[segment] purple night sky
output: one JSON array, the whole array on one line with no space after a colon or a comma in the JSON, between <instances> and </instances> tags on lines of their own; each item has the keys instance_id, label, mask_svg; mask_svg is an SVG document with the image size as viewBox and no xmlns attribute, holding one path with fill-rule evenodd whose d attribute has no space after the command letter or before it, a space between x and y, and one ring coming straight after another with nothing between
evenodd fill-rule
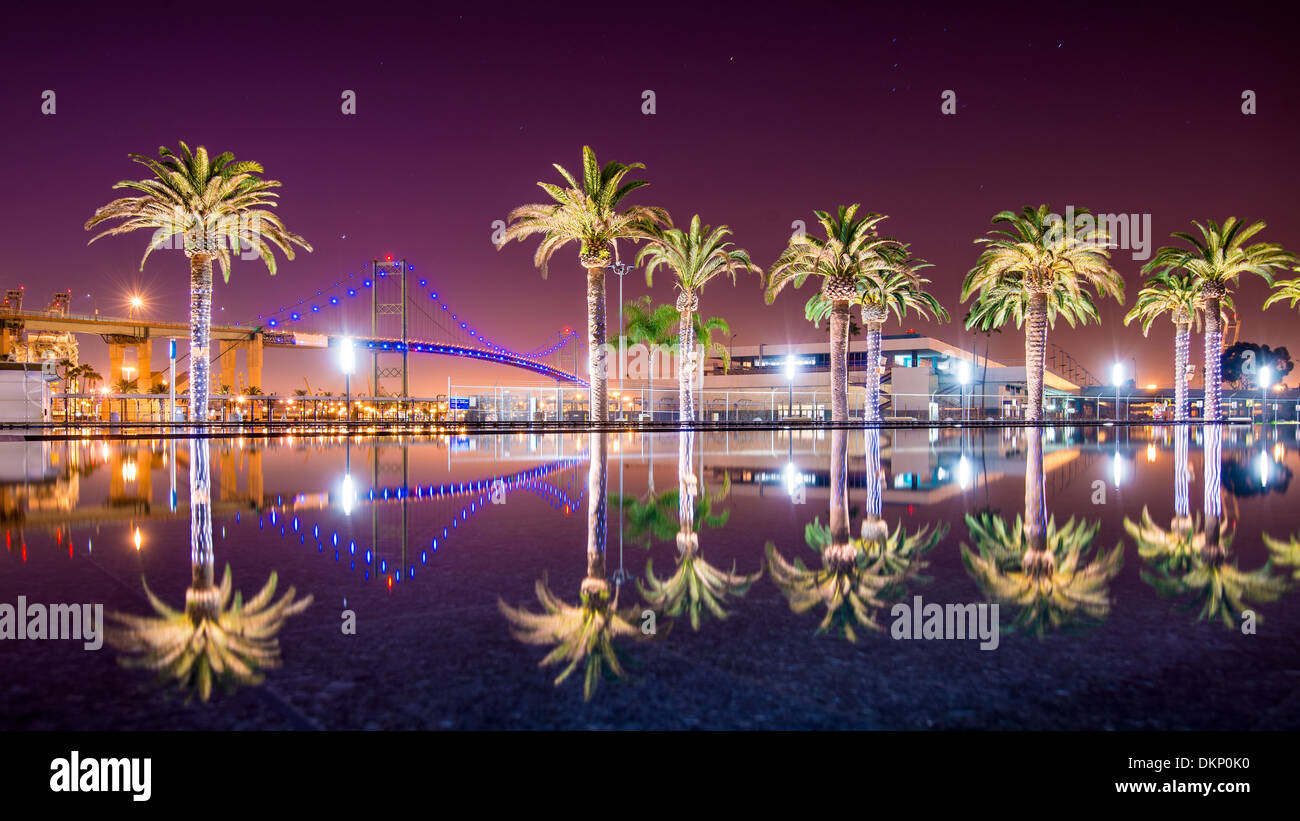
<instances>
[{"instance_id":1,"label":"purple night sky","mask_svg":"<svg viewBox=\"0 0 1300 821\"><path fill-rule=\"evenodd\" d=\"M96 207L117 196L110 185L145 171L126 157L181 140L263 163L268 177L282 181L282 218L315 246L269 278L259 261L237 261L230 283L216 285L216 323L247 319L307 295L378 255L404 256L491 339L518 350L537 346L561 326L585 327L584 285L575 250L566 249L543 281L531 262L535 242L493 248L490 225L517 205L545 197L534 182L559 180L550 163L578 168L580 146L591 143L601 160L644 161L650 183L633 201L666 206L681 224L697 211L708 224L727 223L761 266L776 258L794 221L851 201L892 216L886 227L932 263L936 292L956 319L944 328L908 323L969 347L957 293L994 212L1034 204L1152 215L1153 249L1194 219L1263 218L1271 225L1261 238L1300 252L1294 151L1300 116L1292 22L1237 3L1228 14L1070 3L1033 11L1013 3L947 11L932 4L740 5L598 4L558 11L550 4L462 4L454 10L350 3L346 18L312 5L300 11L161 3L144 8L98 5L80 14L32 4L6 12L0 97L6 114L0 254L1 287L26 286L30 303L44 304L53 290L73 289L73 309L122 314L122 295L136 287L148 291L153 316L187 317L188 266L178 252L158 252L138 271L147 235L105 239L88 248L83 224ZM1050 336L1100 377L1117 357L1138 356L1138 381L1171 384L1172 326L1158 322L1148 344L1111 301L1100 325L1074 331L1062 324ZM765 307L757 279L708 287L700 310L729 319L738 344L826 338L801 316L812 284ZM1251 280L1238 290L1242 339L1298 349L1296 312L1281 305L1261 314L1265 285ZM522 371L425 357L414 360L414 389L436 393L448 377L509 384L534 381ZM316 388L341 389L325 354L267 353L267 389L291 391L306 373ZM1022 335L1012 327L993 339L992 356L1023 357ZM1139 263L1121 250L1114 265L1126 276L1129 303L1140 286ZM106 370L105 345L83 337L82 356ZM940 115L943 90L956 91L959 114ZM357 91L357 115L340 113L342 90ZM41 115L44 89L57 92L57 115ZM1258 114L1240 113L1245 88L1257 93ZM640 275L627 279L626 299L647 292ZM640 113L645 89L656 92L657 114ZM652 291L659 302L673 298L668 275ZM617 282L610 277L611 329Z\"/></svg>"}]
</instances>

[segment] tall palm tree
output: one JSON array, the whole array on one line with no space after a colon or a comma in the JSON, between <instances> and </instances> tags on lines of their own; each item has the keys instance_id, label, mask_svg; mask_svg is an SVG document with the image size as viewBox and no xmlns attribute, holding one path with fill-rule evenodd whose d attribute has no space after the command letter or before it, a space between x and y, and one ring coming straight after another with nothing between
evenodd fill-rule
<instances>
[{"instance_id":1,"label":"tall palm tree","mask_svg":"<svg viewBox=\"0 0 1300 821\"><path fill-rule=\"evenodd\" d=\"M695 373L704 364L695 351L695 321L701 292L708 282L721 275L729 276L734 284L737 274L751 271L761 275L761 270L753 264L747 252L734 246L726 238L732 233L725 225L715 228L701 224L699 214L692 217L688 231L672 228L656 228L648 234L648 241L637 256L637 265L644 265L647 285L652 286L653 272L662 265L673 273L678 294L676 307L679 317L679 417L681 421L693 421L695 417L692 386Z\"/></svg>"},{"instance_id":2,"label":"tall palm tree","mask_svg":"<svg viewBox=\"0 0 1300 821\"><path fill-rule=\"evenodd\" d=\"M642 180L623 181L629 171L645 167L642 163L623 164L614 162L599 167L593 149L584 145L582 152L583 169L581 183L559 164L554 165L568 187L542 182L537 183L553 200L549 203L523 205L513 210L499 245L537 235L542 237L533 261L546 278L550 259L557 250L573 241L579 244L579 263L587 272L588 343L591 419L604 422L608 415L607 396L606 349L605 269L617 259L617 240L640 240L656 225L672 223L665 209L646 206L632 206L620 211L619 206L627 194L649 183Z\"/></svg>"},{"instance_id":3,"label":"tall palm tree","mask_svg":"<svg viewBox=\"0 0 1300 821\"><path fill-rule=\"evenodd\" d=\"M1025 475L1025 514L1011 523L993 514L966 515L966 522L975 548L962 544L962 558L968 572L989 598L1019 607L1013 627L1039 635L1076 620L1102 620L1110 611L1109 584L1122 567L1122 541L1110 553L1103 550L1090 558L1092 545L1101 523L1076 522L1073 517L1060 528L1046 510L1041 428L1033 427L1023 432L1027 440L1027 459Z\"/></svg>"},{"instance_id":4,"label":"tall palm tree","mask_svg":"<svg viewBox=\"0 0 1300 821\"><path fill-rule=\"evenodd\" d=\"M553 682L558 687L582 664L585 668L583 698L590 701L605 670L619 678L625 674L614 641L618 637L639 637L643 633L634 622L634 609L620 610L618 606L619 585L611 589L605 570L605 550L608 502L606 495L608 456L606 433L593 431L590 435L591 460L588 472L587 569L580 588L580 603L575 606L562 601L550 590L545 576L535 584L535 592L544 612L539 614L511 606L499 599L498 608L511 626L513 637L526 644L554 647L538 664L543 667L563 663L565 667Z\"/></svg>"},{"instance_id":5,"label":"tall palm tree","mask_svg":"<svg viewBox=\"0 0 1300 821\"><path fill-rule=\"evenodd\" d=\"M841 428L831 432L829 519L824 527L818 519L805 527L805 542L821 556L822 568L807 568L801 560L786 561L769 541L765 548L772 577L795 613L803 613L821 604L827 612L817 629L818 634L835 631L855 643L858 629L882 630L878 620L879 612L905 594L907 585L925 565L921 558L947 533L945 525L932 529L927 525L909 535L899 523L891 533L880 518L878 505L874 523L863 522L863 539L854 539L851 534L847 476L849 431ZM879 476L879 447L875 448L877 471ZM879 431L871 428L866 434L879 436ZM868 439L868 460L871 456L871 443Z\"/></svg>"},{"instance_id":6,"label":"tall palm tree","mask_svg":"<svg viewBox=\"0 0 1300 821\"><path fill-rule=\"evenodd\" d=\"M752 574L737 573L734 562L729 571L714 566L702 556L697 525L704 525L702 514L711 514L711 506L705 494L699 493L700 484L693 468L694 431L686 430L679 433L676 546L678 551L676 567L673 574L661 580L654 575L652 560L647 560L645 583L638 580L638 588L649 606L672 618L688 613L693 630L699 630L702 612L706 609L719 619L725 619L729 613L722 606L729 597L744 595L761 574L762 568Z\"/></svg>"},{"instance_id":7,"label":"tall palm tree","mask_svg":"<svg viewBox=\"0 0 1300 821\"><path fill-rule=\"evenodd\" d=\"M1243 611L1252 607L1251 602L1270 603L1278 600L1289 588L1288 580L1275 574L1272 560L1282 558L1266 533L1263 538L1273 556L1264 566L1251 571L1240 570L1237 559L1230 558L1234 531L1222 517L1221 459L1222 427L1207 424L1203 432L1204 472L1204 516L1191 517L1187 511L1186 484L1190 479L1190 468L1187 464L1186 429L1177 430L1185 438L1176 444L1175 518L1168 532L1155 525L1145 507L1140 524L1125 519L1124 525L1137 542L1140 555L1152 570L1142 572L1142 578L1163 596L1178 597L1188 596L1201 607L1197 618L1208 621L1218 620L1230 629L1238 627Z\"/></svg>"},{"instance_id":8,"label":"tall palm tree","mask_svg":"<svg viewBox=\"0 0 1300 821\"><path fill-rule=\"evenodd\" d=\"M1234 217L1230 217L1220 226L1210 219L1204 224L1192 221L1201 237L1185 232L1175 232L1172 236L1192 247L1166 246L1159 248L1143 269L1144 273L1182 271L1194 278L1200 289L1205 320L1204 341L1204 419L1216 422L1222 420L1221 399L1222 384L1221 369L1222 335L1221 304L1241 273L1253 273L1272 283L1272 273L1283 266L1295 264L1297 258L1277 244L1260 242L1247 246L1246 242L1266 227L1266 222L1258 221L1248 226ZM1275 293L1265 305L1277 298Z\"/></svg>"},{"instance_id":9,"label":"tall palm tree","mask_svg":"<svg viewBox=\"0 0 1300 821\"><path fill-rule=\"evenodd\" d=\"M995 229L975 242L986 247L964 280L961 298L964 302L979 294L967 318L967 328L977 327L983 330L1004 326L1012 318L1018 327L1025 327L1027 400L1025 420L1037 422L1042 419L1047 333L1059 314L1071 325L1098 318L1096 307L1085 286L1090 287L1099 297L1112 296L1123 303L1123 278L1109 265L1108 236L1103 229L1095 228L1087 209L1077 209L1071 222L1050 213L1047 204L1035 208L1027 205L1019 215L1005 210L992 218Z\"/></svg>"},{"instance_id":10,"label":"tall palm tree","mask_svg":"<svg viewBox=\"0 0 1300 821\"><path fill-rule=\"evenodd\" d=\"M649 351L649 372L647 376L649 403L643 400L642 408L650 407L653 420L653 380L657 376L656 357L661 347L675 342L678 314L672 305L653 306L652 296L647 295L624 304L624 322L627 341L631 344L644 344ZM650 486L653 491L653 466ZM650 441L653 449L653 435Z\"/></svg>"},{"instance_id":11,"label":"tall palm tree","mask_svg":"<svg viewBox=\"0 0 1300 821\"><path fill-rule=\"evenodd\" d=\"M780 256L767 273L765 284L765 299L769 305L788 283L800 288L810 275L822 279L821 294L829 305L830 327L830 360L833 421L843 422L848 420L848 389L847 362L850 309L859 292L859 279L887 265L884 255L887 249L900 247L897 240L879 236L877 227L887 216L871 213L858 217L859 204L840 206L835 217L824 211L814 212L826 235L825 240L802 233L793 236Z\"/></svg>"},{"instance_id":12,"label":"tall palm tree","mask_svg":"<svg viewBox=\"0 0 1300 821\"><path fill-rule=\"evenodd\" d=\"M881 351L883 326L892 312L900 322L910 311L926 319L949 320L949 315L936 298L924 288L931 281L920 276L919 271L931 264L909 257L907 244L881 248L882 265L867 268L857 280L858 294L856 299L866 332L866 371L864 413L866 421L880 421ZM817 324L832 311L832 304L819 294L811 298L806 308L806 317Z\"/></svg>"},{"instance_id":13,"label":"tall palm tree","mask_svg":"<svg viewBox=\"0 0 1300 821\"><path fill-rule=\"evenodd\" d=\"M264 587L246 602L233 588L229 564L219 585L214 583L214 556L211 527L210 458L207 439L190 441L191 582L183 611L166 606L144 583L145 594L156 615L144 617L121 613L110 614L117 625L105 634L110 643L126 654L120 661L124 666L144 668L158 674L161 680L172 678L183 693L197 692L201 701L209 701L214 682L230 691L239 685L261 683L261 670L278 666L280 657L277 634L289 617L302 612L312 603L312 595L296 600L292 586L278 601L274 596L278 577L273 571Z\"/></svg>"},{"instance_id":14,"label":"tall palm tree","mask_svg":"<svg viewBox=\"0 0 1300 821\"><path fill-rule=\"evenodd\" d=\"M1148 335L1151 326L1158 317L1167 313L1175 326L1175 419L1182 422L1189 418L1188 395L1190 347L1190 336L1193 324L1200 330L1202 306L1201 284L1192 276L1163 271L1147 279L1137 296L1133 307L1125 317L1125 326L1137 319L1141 320L1144 337ZM1233 310L1231 296L1225 293L1220 302L1221 314L1227 317Z\"/></svg>"},{"instance_id":15,"label":"tall palm tree","mask_svg":"<svg viewBox=\"0 0 1300 821\"><path fill-rule=\"evenodd\" d=\"M190 333L191 357L189 388L191 413L196 419L205 420L209 393L209 341L214 261L228 283L232 252L243 246L252 247L273 276L278 268L273 251L276 246L292 261L295 244L311 252L311 245L299 235L289 232L271 208L277 205L279 181L262 179L263 167L254 161L237 161L230 151L211 158L203 145L193 151L182 141L179 154L160 146L158 159L131 153L130 158L154 173L151 179L119 181L114 187L135 190L142 195L117 199L99 208L84 227L88 230L112 219L121 221L91 239L123 234L139 229L151 229L155 233L142 258L141 270L153 250L170 245L174 237L183 237L185 255L190 259L191 283Z\"/></svg>"}]
</instances>

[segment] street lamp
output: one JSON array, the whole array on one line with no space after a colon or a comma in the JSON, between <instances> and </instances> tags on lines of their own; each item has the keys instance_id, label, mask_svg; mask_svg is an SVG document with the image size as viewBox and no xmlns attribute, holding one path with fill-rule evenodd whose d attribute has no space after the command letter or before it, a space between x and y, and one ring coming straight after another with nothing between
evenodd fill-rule
<instances>
[{"instance_id":1,"label":"street lamp","mask_svg":"<svg viewBox=\"0 0 1300 821\"><path fill-rule=\"evenodd\" d=\"M619 261L617 261L608 266L610 270L618 276L619 286L619 337L618 352L619 360L617 364L619 376L619 388L620 394L623 389L625 346L623 316L623 278L632 271L633 267ZM619 415L621 416L622 410L620 401Z\"/></svg>"},{"instance_id":2,"label":"street lamp","mask_svg":"<svg viewBox=\"0 0 1300 821\"><path fill-rule=\"evenodd\" d=\"M1115 388L1116 405L1115 416L1116 423L1119 421L1120 395L1120 388L1122 384L1124 375L1123 365L1117 362L1112 365L1111 374L1112 383Z\"/></svg>"},{"instance_id":3,"label":"street lamp","mask_svg":"<svg viewBox=\"0 0 1300 821\"><path fill-rule=\"evenodd\" d=\"M1258 380L1261 391L1261 424L1266 423L1267 403L1267 391L1272 386L1274 378L1274 374L1271 366L1263 366L1258 373Z\"/></svg>"},{"instance_id":4,"label":"street lamp","mask_svg":"<svg viewBox=\"0 0 1300 821\"><path fill-rule=\"evenodd\" d=\"M786 356L785 367L785 373L789 383L789 394L788 417L793 417L793 384L797 371L797 363L795 357L791 354Z\"/></svg>"},{"instance_id":5,"label":"street lamp","mask_svg":"<svg viewBox=\"0 0 1300 821\"><path fill-rule=\"evenodd\" d=\"M963 359L958 363L958 380L961 387L961 397L962 417L963 421L967 421L966 398L966 388L970 381L971 376L969 363Z\"/></svg>"},{"instance_id":6,"label":"street lamp","mask_svg":"<svg viewBox=\"0 0 1300 821\"><path fill-rule=\"evenodd\" d=\"M350 378L355 369L355 348L353 338L345 337L340 340L339 347L339 366L345 377L345 398L346 418L349 424L351 419L351 409Z\"/></svg>"}]
</instances>

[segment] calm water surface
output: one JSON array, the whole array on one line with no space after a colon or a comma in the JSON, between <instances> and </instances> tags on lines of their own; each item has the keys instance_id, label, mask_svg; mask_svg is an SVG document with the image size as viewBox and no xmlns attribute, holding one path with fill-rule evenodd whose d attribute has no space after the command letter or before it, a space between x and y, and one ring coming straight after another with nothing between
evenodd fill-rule
<instances>
[{"instance_id":1,"label":"calm water surface","mask_svg":"<svg viewBox=\"0 0 1300 821\"><path fill-rule=\"evenodd\" d=\"M835 728L1236 729L1300 727L1299 493L1290 480L1300 464L1296 428L1190 428L835 431L536 435L352 440L321 438L0 442L0 510L7 548L0 558L0 604L103 603L110 634L99 651L72 640L0 640L0 727L8 729L363 728ZM925 625L895 606L998 604L998 639L902 637L902 626Z\"/></svg>"}]
</instances>

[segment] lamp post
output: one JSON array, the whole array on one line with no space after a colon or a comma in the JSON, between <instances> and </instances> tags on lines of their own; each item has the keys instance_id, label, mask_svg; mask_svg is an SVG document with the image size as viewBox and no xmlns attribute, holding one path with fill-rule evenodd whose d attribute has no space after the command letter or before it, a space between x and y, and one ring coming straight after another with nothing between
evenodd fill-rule
<instances>
[{"instance_id":1,"label":"lamp post","mask_svg":"<svg viewBox=\"0 0 1300 821\"><path fill-rule=\"evenodd\" d=\"M1117 423L1120 419L1119 413L1120 403L1120 388L1123 380L1124 372L1123 365L1117 362L1113 364L1111 371L1112 383L1115 388L1116 407L1115 412L1115 420Z\"/></svg>"},{"instance_id":2,"label":"lamp post","mask_svg":"<svg viewBox=\"0 0 1300 821\"><path fill-rule=\"evenodd\" d=\"M354 342L351 337L345 337L340 340L339 351L339 366L345 377L345 413L346 421L350 425L351 413L350 378L355 369L355 351Z\"/></svg>"},{"instance_id":3,"label":"lamp post","mask_svg":"<svg viewBox=\"0 0 1300 821\"><path fill-rule=\"evenodd\" d=\"M618 276L619 288L619 334L618 353L619 395L623 392L625 349L624 327L623 320L623 278L632 271L633 267L619 261L617 261L608 266L610 270ZM621 401L620 403L619 413L621 417Z\"/></svg>"},{"instance_id":4,"label":"lamp post","mask_svg":"<svg viewBox=\"0 0 1300 821\"><path fill-rule=\"evenodd\" d=\"M967 421L966 396L967 385L969 384L971 375L970 370L970 365L966 360L962 359L958 365L958 380L961 387L961 405L963 422Z\"/></svg>"},{"instance_id":5,"label":"lamp post","mask_svg":"<svg viewBox=\"0 0 1300 821\"><path fill-rule=\"evenodd\" d=\"M1274 376L1272 368L1268 366L1263 366L1258 373L1258 380L1261 391L1261 424L1267 423L1267 394L1269 389L1273 383Z\"/></svg>"},{"instance_id":6,"label":"lamp post","mask_svg":"<svg viewBox=\"0 0 1300 821\"><path fill-rule=\"evenodd\" d=\"M797 364L793 354L788 354L785 363L785 371L789 385L788 417L793 417L793 384L797 371Z\"/></svg>"},{"instance_id":7,"label":"lamp post","mask_svg":"<svg viewBox=\"0 0 1300 821\"><path fill-rule=\"evenodd\" d=\"M176 338L169 339L169 374L168 378L169 398L168 411L169 415L168 422L173 424L176 420L175 395L175 369L177 350Z\"/></svg>"}]
</instances>

